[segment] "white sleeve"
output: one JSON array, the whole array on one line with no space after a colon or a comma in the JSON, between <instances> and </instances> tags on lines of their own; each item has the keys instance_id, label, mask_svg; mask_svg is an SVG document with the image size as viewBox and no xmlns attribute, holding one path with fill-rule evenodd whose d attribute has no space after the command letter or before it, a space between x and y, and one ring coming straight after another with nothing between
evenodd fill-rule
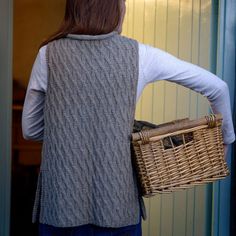
<instances>
[{"instance_id":1,"label":"white sleeve","mask_svg":"<svg viewBox=\"0 0 236 236\"><path fill-rule=\"evenodd\" d=\"M28 140L42 141L43 139L44 126L43 111L45 98L45 94L47 87L47 69L45 53L46 51L46 45L40 49L38 54L36 58L32 69L30 78L27 89L23 108L22 117L22 133L24 138Z\"/></svg>"},{"instance_id":2,"label":"white sleeve","mask_svg":"<svg viewBox=\"0 0 236 236\"><path fill-rule=\"evenodd\" d=\"M198 66L182 60L158 48L143 44L140 43L139 45L141 53L140 54L140 62L143 66L142 70L144 83L148 84L149 83L160 80L165 80L176 83L193 90L201 94L207 98L211 106L214 113L221 113L223 117L222 129L223 135L223 140L225 144L232 144L235 140L235 136L232 118L228 85L221 79L212 73Z\"/></svg>"}]
</instances>

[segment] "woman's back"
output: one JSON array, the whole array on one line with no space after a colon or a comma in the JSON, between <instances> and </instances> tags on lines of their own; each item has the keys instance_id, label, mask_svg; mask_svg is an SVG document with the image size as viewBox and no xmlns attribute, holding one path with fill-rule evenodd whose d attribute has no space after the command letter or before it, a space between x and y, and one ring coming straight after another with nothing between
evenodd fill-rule
<instances>
[{"instance_id":1,"label":"woman's back","mask_svg":"<svg viewBox=\"0 0 236 236\"><path fill-rule=\"evenodd\" d=\"M50 42L47 47L48 77L47 94L45 99L44 116L44 134L41 169L38 187L38 197L41 196L40 215L40 221L58 227L68 227L81 225L89 223L104 227L120 227L139 223L139 195L130 157L130 136L133 126L136 103L136 90L138 79L138 43L134 40L121 36L116 31L104 36L85 36L74 38L69 37ZM39 199L36 198L34 209L33 221L36 221Z\"/></svg>"}]
</instances>

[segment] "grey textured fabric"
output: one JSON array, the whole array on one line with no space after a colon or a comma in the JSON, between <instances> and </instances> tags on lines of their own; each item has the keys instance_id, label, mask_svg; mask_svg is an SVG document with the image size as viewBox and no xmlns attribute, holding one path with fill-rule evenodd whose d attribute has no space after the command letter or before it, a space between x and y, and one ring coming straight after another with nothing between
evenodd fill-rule
<instances>
[{"instance_id":1,"label":"grey textured fabric","mask_svg":"<svg viewBox=\"0 0 236 236\"><path fill-rule=\"evenodd\" d=\"M138 75L138 42L120 35L115 31L108 34L95 36L83 35L73 37L69 35L65 38L54 41L48 44L47 51L48 73L49 77L44 109L44 133L42 157L32 217L32 222L38 222L60 227L69 227L87 224L93 224L104 227L121 227L139 223L140 206L143 219L146 219L145 205L138 189L136 175L132 166L130 152L130 139L134 121Z\"/></svg>"}]
</instances>

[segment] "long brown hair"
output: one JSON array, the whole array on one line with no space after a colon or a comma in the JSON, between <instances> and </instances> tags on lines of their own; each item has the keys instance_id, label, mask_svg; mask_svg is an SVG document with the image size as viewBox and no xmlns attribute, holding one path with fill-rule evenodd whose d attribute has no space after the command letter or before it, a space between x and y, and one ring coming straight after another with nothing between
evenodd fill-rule
<instances>
[{"instance_id":1,"label":"long brown hair","mask_svg":"<svg viewBox=\"0 0 236 236\"><path fill-rule=\"evenodd\" d=\"M118 26L122 17L122 7L121 2L125 0L66 0L65 14L61 25L59 29L52 35L40 45L40 47L54 40L59 39L65 37L68 33L75 34L79 34L96 35L109 33L115 30Z\"/></svg>"}]
</instances>

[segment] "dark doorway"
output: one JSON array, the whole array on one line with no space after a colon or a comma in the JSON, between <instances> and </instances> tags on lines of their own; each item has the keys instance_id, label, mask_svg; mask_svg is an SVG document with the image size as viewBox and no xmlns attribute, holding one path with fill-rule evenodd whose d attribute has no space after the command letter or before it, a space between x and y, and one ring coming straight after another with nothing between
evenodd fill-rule
<instances>
[{"instance_id":1,"label":"dark doorway","mask_svg":"<svg viewBox=\"0 0 236 236\"><path fill-rule=\"evenodd\" d=\"M41 43L44 40L57 29L63 17L65 0L36 0L32 1L24 0L14 0L13 29L13 82L12 121L12 157L11 168L12 172L11 185L11 205L10 236L20 236L18 235L31 236L38 235L37 230L38 225L31 222L33 206L37 182L38 175L41 159L41 152L42 144L38 142L30 141L24 139L22 134L21 121L24 100L33 64L38 52Z\"/></svg>"}]
</instances>

